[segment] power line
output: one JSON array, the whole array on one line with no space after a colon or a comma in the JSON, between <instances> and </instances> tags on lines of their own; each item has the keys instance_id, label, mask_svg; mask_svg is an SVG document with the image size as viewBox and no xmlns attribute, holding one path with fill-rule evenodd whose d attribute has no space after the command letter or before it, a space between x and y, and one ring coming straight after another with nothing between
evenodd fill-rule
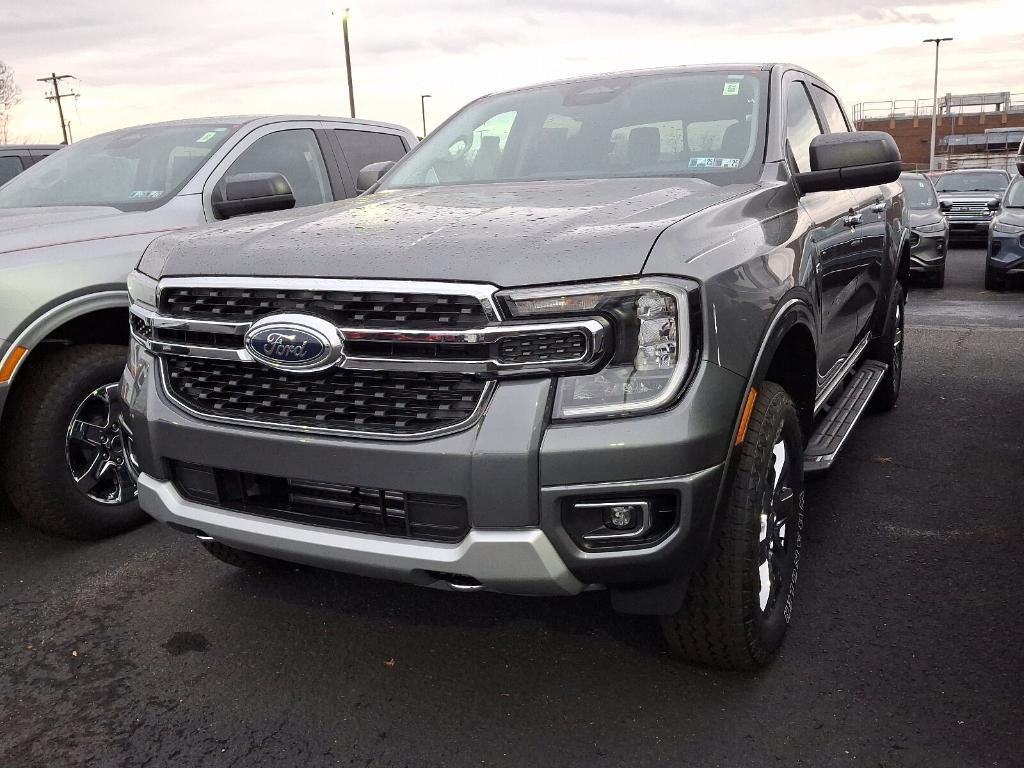
<instances>
[{"instance_id":1,"label":"power line","mask_svg":"<svg viewBox=\"0 0 1024 768\"><path fill-rule=\"evenodd\" d=\"M60 81L66 79L77 79L70 75L65 75L57 76L54 71L51 76L37 79L38 82L44 82L52 84L53 92L45 97L48 101L55 101L58 107L63 137L63 142L65 145L69 143L69 138L68 125L64 117L62 103L62 99L70 97L77 99L79 95L74 92L60 93Z\"/></svg>"}]
</instances>

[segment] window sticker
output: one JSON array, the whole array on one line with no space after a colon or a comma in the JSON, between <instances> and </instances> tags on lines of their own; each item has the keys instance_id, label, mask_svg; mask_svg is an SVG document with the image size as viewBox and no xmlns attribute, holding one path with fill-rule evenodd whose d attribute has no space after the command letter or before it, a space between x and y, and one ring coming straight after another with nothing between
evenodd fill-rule
<instances>
[{"instance_id":1,"label":"window sticker","mask_svg":"<svg viewBox=\"0 0 1024 768\"><path fill-rule=\"evenodd\" d=\"M738 81L725 82L723 89L723 96L734 96L739 94L740 84Z\"/></svg>"},{"instance_id":2,"label":"window sticker","mask_svg":"<svg viewBox=\"0 0 1024 768\"><path fill-rule=\"evenodd\" d=\"M161 197L164 193L162 190L133 190L130 194L130 199L153 199Z\"/></svg>"},{"instance_id":3,"label":"window sticker","mask_svg":"<svg viewBox=\"0 0 1024 768\"><path fill-rule=\"evenodd\" d=\"M691 157L688 164L689 168L739 168L741 160L737 158L694 157Z\"/></svg>"},{"instance_id":4,"label":"window sticker","mask_svg":"<svg viewBox=\"0 0 1024 768\"><path fill-rule=\"evenodd\" d=\"M217 137L218 135L226 130L226 128L218 128L206 132L195 140L197 144L198 143L205 143Z\"/></svg>"}]
</instances>

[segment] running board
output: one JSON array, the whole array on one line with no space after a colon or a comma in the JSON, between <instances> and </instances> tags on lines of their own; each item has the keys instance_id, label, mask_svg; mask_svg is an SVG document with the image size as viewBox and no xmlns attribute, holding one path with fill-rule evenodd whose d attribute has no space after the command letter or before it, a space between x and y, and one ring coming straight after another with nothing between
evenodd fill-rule
<instances>
[{"instance_id":1,"label":"running board","mask_svg":"<svg viewBox=\"0 0 1024 768\"><path fill-rule=\"evenodd\" d=\"M888 366L876 360L866 360L855 373L843 392L841 397L829 411L812 436L804 452L804 474L824 471L831 467L853 429L863 414L872 396L881 382Z\"/></svg>"}]
</instances>

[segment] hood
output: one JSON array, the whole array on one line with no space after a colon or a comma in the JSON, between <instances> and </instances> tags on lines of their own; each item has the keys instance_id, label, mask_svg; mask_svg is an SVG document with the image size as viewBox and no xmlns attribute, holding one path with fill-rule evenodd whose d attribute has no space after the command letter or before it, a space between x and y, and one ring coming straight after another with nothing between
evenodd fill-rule
<instances>
[{"instance_id":1,"label":"hood","mask_svg":"<svg viewBox=\"0 0 1024 768\"><path fill-rule=\"evenodd\" d=\"M909 209L909 224L911 228L940 223L945 220L938 208L919 209Z\"/></svg>"},{"instance_id":2,"label":"hood","mask_svg":"<svg viewBox=\"0 0 1024 768\"><path fill-rule=\"evenodd\" d=\"M381 191L339 204L260 217L197 232L163 238L145 256L140 268L152 276L224 275L419 279L488 282L503 286L606 278L639 273L658 235L668 226L700 210L753 188L751 184L719 187L702 180L661 178L531 182Z\"/></svg>"},{"instance_id":3,"label":"hood","mask_svg":"<svg viewBox=\"0 0 1024 768\"><path fill-rule=\"evenodd\" d=\"M994 221L1015 226L1024 226L1024 208L1004 208L998 214Z\"/></svg>"},{"instance_id":4,"label":"hood","mask_svg":"<svg viewBox=\"0 0 1024 768\"><path fill-rule=\"evenodd\" d=\"M0 209L0 254L22 250L157 231L152 228L153 219L145 212L123 212L115 208L102 206L69 206L65 207L39 207Z\"/></svg>"}]
</instances>

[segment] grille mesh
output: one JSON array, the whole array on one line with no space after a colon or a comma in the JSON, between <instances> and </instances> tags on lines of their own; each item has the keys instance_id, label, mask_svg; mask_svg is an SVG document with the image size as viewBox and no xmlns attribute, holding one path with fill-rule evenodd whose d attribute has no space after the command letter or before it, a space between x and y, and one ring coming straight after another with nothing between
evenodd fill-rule
<instances>
[{"instance_id":1,"label":"grille mesh","mask_svg":"<svg viewBox=\"0 0 1024 768\"><path fill-rule=\"evenodd\" d=\"M468 295L422 294L373 292L188 287L172 287L161 290L160 312L173 317L236 322L247 322L275 312L301 312L321 315L341 326L359 326L389 328L465 328L486 325L487 318L480 300Z\"/></svg>"},{"instance_id":2,"label":"grille mesh","mask_svg":"<svg viewBox=\"0 0 1024 768\"><path fill-rule=\"evenodd\" d=\"M528 336L514 337L503 340L499 343L499 358L502 362L515 363L573 360L581 357L587 352L587 337L580 331L541 333Z\"/></svg>"},{"instance_id":3,"label":"grille mesh","mask_svg":"<svg viewBox=\"0 0 1024 768\"><path fill-rule=\"evenodd\" d=\"M486 389L486 382L465 374L373 371L367 372L333 369L317 374L300 375L276 371L258 365L231 361L169 356L165 358L167 386L174 396L198 412L209 415L280 424L284 427L306 427L413 436L460 425L471 417Z\"/></svg>"}]
</instances>

